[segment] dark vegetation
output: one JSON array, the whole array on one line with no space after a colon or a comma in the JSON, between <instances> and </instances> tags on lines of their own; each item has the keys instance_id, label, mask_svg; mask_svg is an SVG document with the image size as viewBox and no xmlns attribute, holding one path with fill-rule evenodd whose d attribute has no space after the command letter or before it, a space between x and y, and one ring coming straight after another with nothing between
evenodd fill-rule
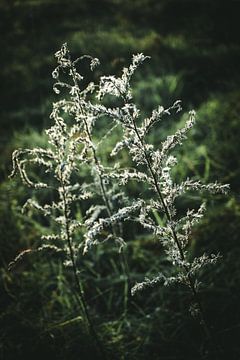
<instances>
[{"instance_id":1,"label":"dark vegetation","mask_svg":"<svg viewBox=\"0 0 240 360\"><path fill-rule=\"evenodd\" d=\"M98 359L92 339L84 332L76 301L70 290L73 276L63 268L59 260L38 254L28 256L10 273L6 266L21 250L34 247L42 232L43 219L37 216L31 217L21 214L21 206L31 194L17 181L7 179L11 169L11 152L18 147L30 147L42 144L46 141L42 130L50 125L49 115L55 96L52 91L51 73L55 65L53 54L66 40L74 55L87 54L99 57L102 64L97 71L104 73L117 73L130 59L132 53L142 52L152 58L138 73L135 79L135 99L147 114L158 104L168 107L175 99L181 99L185 111L194 108L197 112L198 121L188 140L178 154L180 160L175 176L181 180L189 176L198 176L205 181L217 180L230 184L231 192L228 197L208 200L208 213L203 222L195 230L191 246L192 254L220 252L223 258L218 264L202 273L202 280L205 285L200 292L206 315L217 342L221 344L221 359L240 359L240 309L239 305L240 285L240 248L239 244L240 222L239 184L240 172L240 89L240 62L239 19L240 3L236 1L214 2L209 1L105 0L98 1L26 0L2 0L0 4L1 56L0 88L1 94L0 117L1 121L0 144L1 169L0 212L1 279L0 286L0 360L39 359ZM153 288L135 296L133 307L126 318L122 317L123 301L122 295L123 289L122 272L117 251L106 245L95 248L79 265L83 278L89 308L102 340L112 359L145 359L174 360L199 359L206 346L203 334L188 312L189 294L183 287ZM135 237L135 230L130 224L126 232L128 244L128 261L134 281L158 272L165 265L160 246L145 234ZM155 132L155 143L180 125L173 122L160 123L159 132ZM189 197L179 207L189 207L196 200ZM129 192L138 192L133 184Z\"/></svg>"}]
</instances>

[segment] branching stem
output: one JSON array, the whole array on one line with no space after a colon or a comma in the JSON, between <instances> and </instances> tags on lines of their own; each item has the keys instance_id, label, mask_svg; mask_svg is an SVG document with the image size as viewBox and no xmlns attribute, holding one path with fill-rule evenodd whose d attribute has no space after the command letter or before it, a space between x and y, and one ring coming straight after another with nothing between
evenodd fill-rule
<instances>
[{"instance_id":1,"label":"branching stem","mask_svg":"<svg viewBox=\"0 0 240 360\"><path fill-rule=\"evenodd\" d=\"M69 214L68 216L69 210L68 205L66 199L66 191L64 182L61 176L60 180L63 192L62 191L63 199L63 210L65 222L65 228L67 240L70 256L74 277L76 289L77 289L77 295L76 297L79 305L84 315L90 332L92 336L95 341L103 360L107 360L106 354L100 341L97 333L95 329L89 313L87 305L84 294L82 283L77 272L77 268L72 245L72 241L69 229Z\"/></svg>"},{"instance_id":2,"label":"branching stem","mask_svg":"<svg viewBox=\"0 0 240 360\"><path fill-rule=\"evenodd\" d=\"M169 222L172 233L173 238L176 244L182 261L185 262L185 257L184 252L177 236L177 234L171 223L172 220L170 212L162 194L158 183L156 175L152 167L151 161L147 153L145 144L140 135L134 119L133 120L133 124L134 130L143 150L145 160L150 174L151 174L157 194L162 205L166 216ZM192 294L194 300L197 306L199 311L200 323L203 329L208 340L212 340L212 336L208 326L205 319L203 308L192 277L189 268L185 263L184 268L189 284Z\"/></svg>"},{"instance_id":3,"label":"branching stem","mask_svg":"<svg viewBox=\"0 0 240 360\"><path fill-rule=\"evenodd\" d=\"M113 214L111 207L110 201L109 200L104 182L103 176L100 163L97 155L96 150L93 144L91 132L90 131L85 117L83 117L83 121L87 136L90 144L94 162L98 172L97 171L101 191L103 200L107 210L108 216L111 218ZM124 297L124 312L126 315L128 304L128 300L130 297L131 293L130 274L127 260L125 252L121 250L121 260L122 268L126 278L124 293L126 294ZM73 70L73 64L71 67L74 86L78 89L77 96L78 103L81 113L83 114L79 92L80 91L77 79ZM113 224L111 224L111 231L114 237L117 238L117 230Z\"/></svg>"}]
</instances>

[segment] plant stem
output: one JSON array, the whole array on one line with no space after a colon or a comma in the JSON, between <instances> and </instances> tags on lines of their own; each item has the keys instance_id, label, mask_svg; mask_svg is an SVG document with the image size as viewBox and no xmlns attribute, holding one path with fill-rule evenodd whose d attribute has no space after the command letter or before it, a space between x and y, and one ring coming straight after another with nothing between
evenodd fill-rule
<instances>
[{"instance_id":1,"label":"plant stem","mask_svg":"<svg viewBox=\"0 0 240 360\"><path fill-rule=\"evenodd\" d=\"M100 163L97 155L96 150L93 144L91 133L88 127L88 125L85 117L83 117L83 121L86 132L89 142L91 145L91 149L95 165L98 171L97 173L98 175L102 197L106 207L108 215L111 218L113 214L108 196L107 195ZM126 314L128 306L128 299L130 299L131 292L130 275L128 264L125 252L123 250L120 257L122 268L125 275L124 296L124 314ZM75 74L73 70L73 64L71 67L74 85L78 90L77 94L77 98L81 114L83 114L82 106L81 101L79 94L80 89ZM117 231L114 225L111 223L111 231L114 237L117 238Z\"/></svg>"},{"instance_id":2,"label":"plant stem","mask_svg":"<svg viewBox=\"0 0 240 360\"><path fill-rule=\"evenodd\" d=\"M172 220L170 212L165 202L158 183L156 175L152 167L151 162L146 150L145 144L142 139L139 133L138 129L134 120L133 121L134 130L140 143L142 147L146 163L149 171L153 180L155 188L159 198L164 210L164 212L170 224L170 227L172 232L173 238L176 244L182 261L185 262L185 255L178 238L175 230L171 224L171 220ZM203 308L196 289L194 283L194 281L189 271L190 270L188 266L184 264L184 268L194 300L198 307L200 318L200 323L208 340L212 340L212 336L208 326L205 319Z\"/></svg>"},{"instance_id":3,"label":"plant stem","mask_svg":"<svg viewBox=\"0 0 240 360\"><path fill-rule=\"evenodd\" d=\"M77 300L80 307L84 315L87 322L87 325L92 336L97 346L102 357L102 359L106 360L107 358L106 354L100 341L97 333L95 329L89 313L87 305L84 294L83 287L78 275L76 263L74 256L73 246L72 245L72 241L69 229L69 220L68 211L69 211L66 199L66 191L63 179L61 178L61 184L63 191L63 209L65 221L65 228L67 240L68 247L69 249L73 272L74 276L75 284L77 291Z\"/></svg>"},{"instance_id":4,"label":"plant stem","mask_svg":"<svg viewBox=\"0 0 240 360\"><path fill-rule=\"evenodd\" d=\"M98 174L102 196L107 210L108 216L111 218L113 214L112 211L110 203L107 195L106 190L104 183L100 165L94 146L91 147L95 164L98 170ZM123 250L121 253L121 261L123 272L124 272L126 281L125 280L124 291L125 295L124 296L124 312L126 315L128 305L128 301L130 294L130 277L128 265L125 253ZM86 119L84 119L84 122L88 137L91 143L92 143L92 137L87 125ZM111 231L114 237L117 238L117 231L114 225L112 223L111 226Z\"/></svg>"}]
</instances>

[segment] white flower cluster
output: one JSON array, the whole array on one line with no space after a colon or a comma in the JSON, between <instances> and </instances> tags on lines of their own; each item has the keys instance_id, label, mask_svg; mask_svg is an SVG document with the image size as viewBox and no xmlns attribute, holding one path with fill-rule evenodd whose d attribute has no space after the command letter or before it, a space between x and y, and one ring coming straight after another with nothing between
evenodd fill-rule
<instances>
[{"instance_id":1,"label":"white flower cluster","mask_svg":"<svg viewBox=\"0 0 240 360\"><path fill-rule=\"evenodd\" d=\"M24 210L30 207L41 212L46 216L50 216L57 224L58 232L42 236L42 240L48 243L42 246L41 250L51 242L52 250L57 247L66 254L66 264L73 263L80 247L85 254L92 245L111 239L115 239L121 246L125 243L117 229L120 224L127 220L137 221L161 242L169 260L175 270L176 275L168 277L161 274L151 280L147 279L133 287L132 294L147 287L160 283L167 284L178 282L186 284L196 294L196 274L204 266L210 263L215 263L219 256L204 255L191 261L188 258L188 247L193 226L204 216L205 204L201 205L198 210L188 210L185 216L179 217L176 206L176 199L188 191L204 191L225 194L230 186L216 183L203 184L199 181L188 179L180 183L175 183L171 173L178 160L170 152L186 139L188 133L195 124L195 111L190 111L185 125L156 146L149 142L149 133L162 119L181 110L181 101L177 101L170 107L166 109L162 106L158 106L149 117L142 119L140 110L133 101L130 81L138 67L147 58L142 54L134 55L129 67L123 69L121 77L109 76L102 76L98 84L90 83L83 88L81 84L83 77L77 70L77 64L84 59L89 60L91 71L99 64L99 59L83 56L73 61L66 44L55 54L58 65L52 74L55 80L54 91L59 95L64 87L65 98L53 104L53 109L50 117L54 124L46 131L50 148L21 149L15 150L12 156L13 164L12 177L18 172L23 182L30 187L55 191L54 202L42 205L35 200L29 199L24 206ZM131 168L107 168L103 166L98 153L98 149L113 130L120 127L122 131L122 137L111 151L112 158L117 157L120 151L125 148L133 165ZM130 180L144 183L148 193L146 197L144 190L141 194L142 198L130 201L126 206L124 191L119 192L118 186L124 187ZM27 169L33 164L44 167L45 171L54 180L48 183L32 181ZM96 122L102 117L108 118L111 123L111 128L102 139L92 140ZM91 205L84 215L84 221L80 222L74 217L73 202L91 199ZM85 166L91 169L92 183L84 184L78 177L81 166ZM103 99L107 94L120 98L121 106L105 107ZM85 232L81 243L76 246L73 238L80 228ZM153 216L154 211L164 220L161 227ZM70 80L60 81L62 71ZM119 203L115 209L113 202Z\"/></svg>"},{"instance_id":2,"label":"white flower cluster","mask_svg":"<svg viewBox=\"0 0 240 360\"><path fill-rule=\"evenodd\" d=\"M114 214L111 217L107 218L100 218L92 224L91 222L91 225L85 235L85 242L84 253L86 253L91 246L97 244L101 242L101 233L108 228L113 226L114 225L123 221L129 220L131 219L131 215L137 212L141 207L143 202L142 200L137 200L133 205L124 207L120 209ZM109 235L111 239L113 235L111 232ZM120 243L124 243L123 239ZM119 243L119 236L118 238L117 237Z\"/></svg>"},{"instance_id":3,"label":"white flower cluster","mask_svg":"<svg viewBox=\"0 0 240 360\"><path fill-rule=\"evenodd\" d=\"M94 230L103 220L105 224L118 222L120 218L125 218L128 208L123 208L114 215L112 201L123 197L116 187L110 187L108 177L97 153L97 148L100 143L96 145L93 141L93 130L96 118L100 115L96 112L96 107L90 100L90 95L95 91L95 84L91 82L82 89L81 84L83 77L77 70L77 64L85 58L90 62L90 69L93 70L99 63L99 59L84 55L73 61L72 60L66 43L55 55L58 65L52 74L56 82L53 87L56 94L60 94L63 87L66 91L61 99L54 103L50 117L54 124L46 132L48 139L48 148L19 149L14 151L12 156L13 168L10 178L19 173L23 183L32 188L52 192L51 198L52 202L45 204L41 204L41 194L39 200L30 198L23 206L23 211L33 210L41 212L44 216L51 218L51 222L55 222L57 231L52 233L47 229L48 234L44 234L41 238L43 243L37 250L41 251L47 248L56 249L66 254L64 263L73 266L81 248L87 249L89 243L84 244L85 238L93 237ZM75 216L75 202L81 202L87 199L91 199L93 205L86 211L83 222L78 221ZM48 173L47 179L48 183L37 181L31 179L32 170L31 165L36 165L44 169L44 173ZM78 175L82 166L92 177L92 183L85 184ZM123 242L113 227L105 239L113 238L122 248ZM98 198L99 194L102 199L101 204L94 204L94 196ZM81 233L86 229L90 236L78 236L81 228ZM65 82L60 80L63 71ZM20 253L16 259L20 261L22 257ZM109 218L101 220L104 215ZM78 237L77 244L74 243ZM23 255L28 252L23 251Z\"/></svg>"},{"instance_id":4,"label":"white flower cluster","mask_svg":"<svg viewBox=\"0 0 240 360\"><path fill-rule=\"evenodd\" d=\"M132 76L138 67L147 57L145 57L141 52L140 54L134 55L133 54L132 64L128 67L130 68L123 68L122 74L121 78L117 78L114 76L102 76L100 80L99 89L98 95L97 96L100 101L106 94L113 95L118 97L122 97L125 99L130 100L132 99L132 95L131 91L130 82Z\"/></svg>"},{"instance_id":5,"label":"white flower cluster","mask_svg":"<svg viewBox=\"0 0 240 360\"><path fill-rule=\"evenodd\" d=\"M211 184L203 184L199 181L187 180L179 184L174 182L171 173L172 167L177 163L177 159L169 153L177 146L181 145L186 138L188 133L195 124L195 114L193 110L189 112L189 116L183 128L177 130L174 134L169 136L156 149L148 140L148 132L165 116L169 116L174 110L177 114L181 109L181 101L176 101L170 108L164 109L162 105L152 112L151 117L141 120L140 111L132 101L131 92L129 81L138 65L146 58L142 56L139 62L133 56L133 62L128 69L124 68L122 78L105 77L100 80L99 99L104 95L114 95L123 99L123 105L118 108L106 108L102 105L95 110L100 111L121 126L123 135L112 151L111 155L116 157L123 148L127 148L130 157L135 166L135 170L121 169L110 175L119 179L120 185L124 185L131 179L144 182L153 193L152 199L143 198L142 207L139 214L138 220L142 225L156 236L163 245L169 260L177 271L176 275L164 280L164 284L176 282L181 282L189 286L192 292L196 293L194 277L199 269L210 263L215 263L218 257L204 255L191 261L188 258L187 248L190 240L192 227L202 218L205 210L205 203L197 211L188 210L186 216L179 218L175 204L176 198L182 195L187 191L205 191L224 194L229 190L229 185L223 185L216 182ZM161 282L163 275L152 280L147 280L134 286L132 293L142 289L146 286ZM165 225L160 226L153 220L152 211L157 211L160 216L166 219ZM132 74L129 77L123 74Z\"/></svg>"}]
</instances>

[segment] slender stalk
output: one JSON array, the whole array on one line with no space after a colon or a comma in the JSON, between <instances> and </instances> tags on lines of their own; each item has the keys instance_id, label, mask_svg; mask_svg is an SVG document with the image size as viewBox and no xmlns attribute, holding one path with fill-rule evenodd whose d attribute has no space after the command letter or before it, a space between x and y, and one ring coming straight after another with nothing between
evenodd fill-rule
<instances>
[{"instance_id":1,"label":"slender stalk","mask_svg":"<svg viewBox=\"0 0 240 360\"><path fill-rule=\"evenodd\" d=\"M95 147L93 145L92 137L85 117L83 117L83 121L87 136L89 141L91 145L91 150L93 155L94 163L98 170L98 174L99 182L103 200L107 210L108 216L112 217L113 213L112 211L110 202L107 193L100 164L96 151ZM121 253L121 263L123 271L125 275L125 279L126 279L124 287L124 314L126 314L128 306L128 299L130 298L131 294L130 274L127 260L124 250ZM72 75L74 86L80 91L77 79L76 78L75 73L73 69L73 65L71 65ZM117 238L117 231L114 225L111 223L111 231L114 237ZM83 113L81 104L81 100L78 91L77 93L77 98L79 106L81 113Z\"/></svg>"},{"instance_id":2,"label":"slender stalk","mask_svg":"<svg viewBox=\"0 0 240 360\"><path fill-rule=\"evenodd\" d=\"M110 204L106 191L106 189L104 183L99 161L96 152L95 148L93 146L91 147L95 164L98 169L98 174L102 196L106 207L107 211L109 217L112 217L113 213ZM126 314L128 306L128 300L130 297L130 288L131 290L130 281L130 277L128 265L125 253L123 250L121 253L121 262L123 271L125 274L126 279L124 287L124 314ZM84 118L84 123L86 128L87 134L90 141L92 144L92 139L91 134L88 128L86 120ZM111 226L111 231L114 237L117 238L117 231L114 225L112 223Z\"/></svg>"},{"instance_id":3,"label":"slender stalk","mask_svg":"<svg viewBox=\"0 0 240 360\"><path fill-rule=\"evenodd\" d=\"M138 129L134 120L133 121L134 130L141 145L142 146L144 155L147 165L149 171L153 180L156 191L164 210L164 212L170 224L172 219L170 212L162 194L158 183L156 175L152 167L151 162L146 150L145 144L142 139L139 133ZM212 335L206 322L202 305L200 300L196 289L194 283L194 281L189 271L190 270L188 266L184 264L184 267L189 284L192 294L194 300L198 307L200 318L200 323L208 340L213 340ZM175 230L171 224L170 227L172 232L173 238L177 246L181 258L185 263L185 255L178 238Z\"/></svg>"},{"instance_id":4,"label":"slender stalk","mask_svg":"<svg viewBox=\"0 0 240 360\"><path fill-rule=\"evenodd\" d=\"M84 315L87 322L87 325L92 336L96 344L103 359L107 360L106 354L100 341L97 333L95 329L89 313L87 305L84 294L83 287L78 275L77 268L72 245L72 241L69 229L68 205L66 199L66 192L64 182L61 176L61 180L60 180L63 191L63 209L65 221L65 228L67 240L68 247L69 249L71 262L74 276L75 284L77 291L77 296L76 296L78 304L80 307Z\"/></svg>"},{"instance_id":5,"label":"slender stalk","mask_svg":"<svg viewBox=\"0 0 240 360\"><path fill-rule=\"evenodd\" d=\"M93 146L91 147L95 164L98 169L98 174L100 185L101 192L107 211L109 217L112 217L113 213L110 204L110 202L107 195L106 190L104 183L99 161L96 152L95 148ZM130 281L130 277L128 265L125 253L123 250L121 253L121 260L122 268L125 274L126 278L124 289L125 296L124 297L124 312L126 315L128 304L128 299L130 295L130 288L131 290ZM84 118L84 123L86 128L87 134L90 141L92 144L92 138L85 119ZM111 231L114 237L117 238L117 231L114 225L112 223L111 226Z\"/></svg>"}]
</instances>

